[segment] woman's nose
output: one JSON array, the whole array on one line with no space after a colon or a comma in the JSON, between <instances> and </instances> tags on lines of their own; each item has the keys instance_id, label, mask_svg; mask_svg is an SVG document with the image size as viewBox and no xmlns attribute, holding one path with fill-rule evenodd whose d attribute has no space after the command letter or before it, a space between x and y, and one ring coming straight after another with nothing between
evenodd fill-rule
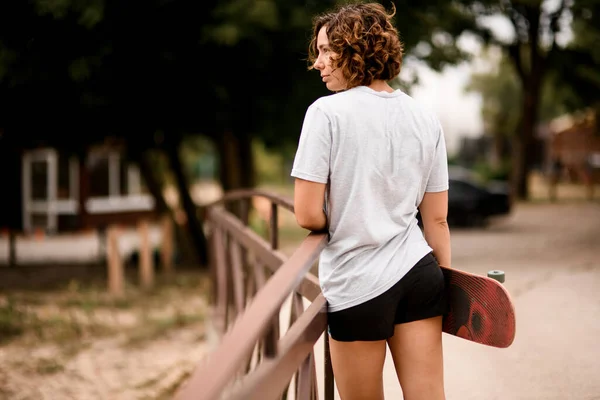
<instances>
[{"instance_id":1,"label":"woman's nose","mask_svg":"<svg viewBox=\"0 0 600 400\"><path fill-rule=\"evenodd\" d=\"M320 56L315 60L314 67L314 68L318 70L322 70L324 68L324 64Z\"/></svg>"}]
</instances>

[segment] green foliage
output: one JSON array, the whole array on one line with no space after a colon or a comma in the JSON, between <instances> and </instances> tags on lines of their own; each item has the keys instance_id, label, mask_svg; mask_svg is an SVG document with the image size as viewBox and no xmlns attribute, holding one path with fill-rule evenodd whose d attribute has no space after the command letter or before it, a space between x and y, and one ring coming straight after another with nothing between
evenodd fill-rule
<instances>
[{"instance_id":1,"label":"green foliage","mask_svg":"<svg viewBox=\"0 0 600 400\"><path fill-rule=\"evenodd\" d=\"M173 315L165 317L158 317L144 316L143 322L129 332L126 338L122 344L125 347L141 347L149 342L154 341L167 336L169 332L194 324L204 321L205 316L202 312L188 313L176 309Z\"/></svg>"},{"instance_id":2,"label":"green foliage","mask_svg":"<svg viewBox=\"0 0 600 400\"><path fill-rule=\"evenodd\" d=\"M102 20L104 16L104 0L34 0L35 10L39 16L44 16L49 15L56 19L65 19L69 14L74 13L77 17L77 23L89 29L92 28Z\"/></svg>"},{"instance_id":3,"label":"green foliage","mask_svg":"<svg viewBox=\"0 0 600 400\"><path fill-rule=\"evenodd\" d=\"M24 330L26 315L24 311L15 306L14 302L9 298L5 305L0 306L0 344L22 334Z\"/></svg>"},{"instance_id":4,"label":"green foliage","mask_svg":"<svg viewBox=\"0 0 600 400\"><path fill-rule=\"evenodd\" d=\"M182 271L172 279L157 277L156 287L151 291L143 290L134 285L128 285L126 296L119 298L112 297L106 290L105 283L82 284L72 280L63 290L40 292L16 292L0 297L0 344L13 340L53 343L63 346L75 345L80 347L87 339L126 333L126 343L133 344L153 339L170 331L200 321L204 318L204 308L187 307L191 301L201 300L201 306L210 288L208 276L203 273ZM40 369L51 374L58 366L40 360ZM133 325L120 326L121 315L128 315L136 319Z\"/></svg>"},{"instance_id":5,"label":"green foliage","mask_svg":"<svg viewBox=\"0 0 600 400\"><path fill-rule=\"evenodd\" d=\"M574 20L572 26L574 38L565 49L556 47L545 62L548 69L543 79L539 107L539 121L548 121L556 117L592 105L600 96L600 52L595 44L600 37L600 31L597 27L596 20L600 21L600 1L576 1L573 6ZM492 71L473 75L467 90L480 93L483 101L482 113L486 132L490 134L511 137L517 132L521 118L523 89L521 80L515 68L514 60L510 59L508 53L504 52Z\"/></svg>"},{"instance_id":6,"label":"green foliage","mask_svg":"<svg viewBox=\"0 0 600 400\"><path fill-rule=\"evenodd\" d=\"M318 97L328 93L316 73L307 71L306 57L313 16L334 6L340 1L258 0L238 0L183 2L156 0L33 0L20 2L0 2L0 106L4 111L2 140L37 145L53 145L77 151L108 136L119 136L130 145L144 149L164 146L169 142L178 144L187 135L204 135L217 143L224 132L257 138L269 149L277 148L286 152L295 147L306 108ZM544 117L600 99L599 49L595 44L599 36L598 0L578 0L555 12L540 8L541 1L445 0L393 1L397 10L394 20L405 46L405 58L421 60L436 70L469 58L458 46L462 34L476 34L483 42L500 46L511 58L514 71L504 64L494 77L498 83L488 87L489 79L481 77L480 89L500 96L492 102L493 94L487 95L486 111L489 130L503 130L505 136L515 132L520 118L515 109L520 97L516 88L525 76L533 76L533 66L526 55L533 49L539 52L547 73L554 76L544 99L566 99L538 107ZM514 39L501 41L480 18L493 15L503 15L516 27ZM569 29L568 12L573 14L573 30L577 38L569 48L553 47L548 39ZM203 158L202 153L184 148L185 165L193 165ZM537 38L529 38L526 28L530 21L539 20L542 28ZM412 83L396 80L393 86L407 88ZM567 93L557 83L564 80L572 90ZM392 2L380 2L390 10ZM194 174L193 166L186 175Z\"/></svg>"},{"instance_id":7,"label":"green foliage","mask_svg":"<svg viewBox=\"0 0 600 400\"><path fill-rule=\"evenodd\" d=\"M19 7L0 5L0 104L8 116L2 123L7 137L39 143L78 148L90 142L99 141L108 135L116 135L129 140L131 144L144 147L161 146L153 133L164 131L167 139L201 132L215 139L225 130L260 137L267 146L281 147L296 143L300 125L308 104L327 92L315 73L307 73L306 54L313 16L335 5L335 1L230 0L226 1L178 2L151 0L125 2L114 0L36 0L31 2L19 2ZM407 57L421 58L437 69L464 57L456 45L458 34L475 25L472 15L466 15L451 1L431 0L416 3L397 1L396 22L406 47ZM23 112L38 116L34 119L23 119Z\"/></svg>"},{"instance_id":8,"label":"green foliage","mask_svg":"<svg viewBox=\"0 0 600 400\"><path fill-rule=\"evenodd\" d=\"M480 93L482 100L482 116L484 123L484 129L487 134L509 138L513 137L518 133L519 125L521 118L523 89L513 65L506 55L502 55L499 60L488 58L491 62L496 64L491 71L473 74L466 88L468 92ZM539 104L539 120L545 122L564 114L576 110L581 103L579 95L554 71L550 71L544 79L541 91L541 100Z\"/></svg>"},{"instance_id":9,"label":"green foliage","mask_svg":"<svg viewBox=\"0 0 600 400\"><path fill-rule=\"evenodd\" d=\"M196 135L183 138L180 149L181 161L185 169L185 173L190 181L196 181L202 179L213 179L217 178L217 150L213 142L205 136L201 135Z\"/></svg>"},{"instance_id":10,"label":"green foliage","mask_svg":"<svg viewBox=\"0 0 600 400\"><path fill-rule=\"evenodd\" d=\"M451 155L449 153L448 158L448 165L453 166L457 166L461 165L459 157L455 154Z\"/></svg>"},{"instance_id":11,"label":"green foliage","mask_svg":"<svg viewBox=\"0 0 600 400\"><path fill-rule=\"evenodd\" d=\"M473 170L483 183L486 183L493 180L508 181L510 177L511 169L511 163L510 159L505 159L499 165L495 166L488 162L484 161L474 164Z\"/></svg>"},{"instance_id":12,"label":"green foliage","mask_svg":"<svg viewBox=\"0 0 600 400\"><path fill-rule=\"evenodd\" d=\"M258 185L277 185L285 183L289 180L289 174L285 167L286 165L286 161L283 155L279 152L267 149L264 144L259 140L253 140L253 148L255 164L255 171Z\"/></svg>"},{"instance_id":13,"label":"green foliage","mask_svg":"<svg viewBox=\"0 0 600 400\"><path fill-rule=\"evenodd\" d=\"M570 91L567 104L570 109L579 109L600 104L600 48L598 44L600 37L600 0L579 0L574 2L572 9L573 19L572 27L573 39L564 51L553 56L549 61L552 66L552 71Z\"/></svg>"},{"instance_id":14,"label":"green foliage","mask_svg":"<svg viewBox=\"0 0 600 400\"><path fill-rule=\"evenodd\" d=\"M492 70L488 72L473 74L469 83L465 89L470 92L476 92L480 94L482 99L482 109L481 109L485 132L494 136L513 137L517 131L521 113L521 108L522 88L513 66L507 58L502 56L499 60L494 60L492 57L488 56L489 61L496 64Z\"/></svg>"}]
</instances>

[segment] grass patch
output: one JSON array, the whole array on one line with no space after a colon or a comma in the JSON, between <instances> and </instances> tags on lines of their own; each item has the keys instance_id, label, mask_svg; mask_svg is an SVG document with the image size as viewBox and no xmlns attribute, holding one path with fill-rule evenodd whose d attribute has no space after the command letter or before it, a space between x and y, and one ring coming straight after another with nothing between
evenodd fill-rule
<instances>
[{"instance_id":1,"label":"grass patch","mask_svg":"<svg viewBox=\"0 0 600 400\"><path fill-rule=\"evenodd\" d=\"M161 306L175 297L180 297L190 295L202 295L209 287L208 273L179 273L170 278L164 278L160 275L156 277L154 289L148 290L143 290L136 285L127 284L125 296L116 298L109 294L104 286L92 285L84 286L75 281L70 283L65 294L58 301L61 307L74 308L90 313L98 309L113 310L131 310L143 307Z\"/></svg>"},{"instance_id":2,"label":"grass patch","mask_svg":"<svg viewBox=\"0 0 600 400\"><path fill-rule=\"evenodd\" d=\"M191 375L191 371L183 373L179 379L161 392L155 397L151 400L169 400L173 399L177 391L182 384L186 382Z\"/></svg>"},{"instance_id":3,"label":"grass patch","mask_svg":"<svg viewBox=\"0 0 600 400\"><path fill-rule=\"evenodd\" d=\"M0 306L0 345L12 339L21 335L25 332L26 326L27 314L16 307L12 299L8 298L5 305Z\"/></svg>"},{"instance_id":4,"label":"grass patch","mask_svg":"<svg viewBox=\"0 0 600 400\"><path fill-rule=\"evenodd\" d=\"M166 312L167 316L149 318L144 316L159 313L163 316L169 304L188 303L190 298L206 296L209 292L210 284L207 272L188 271L173 275L170 279L157 277L156 284L152 290L146 291L134 285L129 285L123 298L112 297L107 291L103 283L82 284L76 281L70 282L63 290L47 292L17 292L4 296L0 296L0 345L19 338L23 339L25 345L42 342L68 347L73 342L82 343L82 340L108 336L134 329L132 342L144 342L157 337L173 328L180 327L202 320L202 316L197 313L185 314L180 311Z\"/></svg>"},{"instance_id":5,"label":"grass patch","mask_svg":"<svg viewBox=\"0 0 600 400\"><path fill-rule=\"evenodd\" d=\"M26 326L27 332L32 334L34 339L37 340L60 345L68 345L73 342L92 337L103 337L112 334L115 330L109 325L97 322L91 319L83 319L78 317L74 314L67 311L67 314L56 314L45 317L41 317L32 312Z\"/></svg>"},{"instance_id":6,"label":"grass patch","mask_svg":"<svg viewBox=\"0 0 600 400\"><path fill-rule=\"evenodd\" d=\"M86 312L92 312L96 309L101 308L107 308L125 310L134 307L130 298L108 298L97 293L87 293L76 297L68 298L61 302L61 306L73 308L78 308Z\"/></svg>"},{"instance_id":7,"label":"grass patch","mask_svg":"<svg viewBox=\"0 0 600 400\"><path fill-rule=\"evenodd\" d=\"M188 314L177 311L175 315L161 318L150 317L146 318L135 328L128 332L127 339L123 342L123 346L128 347L140 347L147 343L165 336L171 331L183 328L190 325L204 321L204 315L199 313L190 313Z\"/></svg>"},{"instance_id":8,"label":"grass patch","mask_svg":"<svg viewBox=\"0 0 600 400\"><path fill-rule=\"evenodd\" d=\"M137 389L142 389L149 388L154 386L162 380L165 376L169 374L170 371L166 370L167 371L164 371L158 375L143 382L142 382L134 387Z\"/></svg>"},{"instance_id":9,"label":"grass patch","mask_svg":"<svg viewBox=\"0 0 600 400\"><path fill-rule=\"evenodd\" d=\"M55 359L41 358L36 361L35 370L38 374L43 375L49 375L57 373L64 371L64 366Z\"/></svg>"}]
</instances>

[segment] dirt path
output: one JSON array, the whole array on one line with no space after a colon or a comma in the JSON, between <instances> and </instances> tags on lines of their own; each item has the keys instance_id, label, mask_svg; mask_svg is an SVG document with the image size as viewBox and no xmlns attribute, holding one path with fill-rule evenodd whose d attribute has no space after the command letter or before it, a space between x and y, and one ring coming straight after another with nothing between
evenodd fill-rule
<instances>
[{"instance_id":1,"label":"dirt path","mask_svg":"<svg viewBox=\"0 0 600 400\"><path fill-rule=\"evenodd\" d=\"M129 288L126 299L116 300L110 297L103 288L74 288L48 293L22 293L0 296L0 325L7 334L12 326L14 336L4 339L0 346L0 399L21 400L105 400L153 400L170 399L175 389L193 370L206 351L206 340L204 321L207 311L206 301L202 294L206 291L207 276L196 274L192 277L180 275L175 282L167 283L148 293Z\"/></svg>"},{"instance_id":2,"label":"dirt path","mask_svg":"<svg viewBox=\"0 0 600 400\"><path fill-rule=\"evenodd\" d=\"M448 399L524 399L600 399L600 382L597 372L600 368L600 345L597 339L600 335L600 321L596 318L600 313L600 263L597 258L600 248L600 203L579 203L567 205L528 205L519 207L511 218L497 224L485 232L464 232L453 235L454 266L483 274L490 269L503 269L507 275L506 286L514 298L517 317L517 334L513 345L507 349L497 349L474 345L451 336L445 336L446 376Z\"/></svg>"},{"instance_id":3,"label":"dirt path","mask_svg":"<svg viewBox=\"0 0 600 400\"><path fill-rule=\"evenodd\" d=\"M203 328L197 325L171 333L140 348L123 349L124 338L113 338L96 341L84 350L66 361L62 361L63 356L52 346L39 347L32 350L22 349L5 350L0 353L0 385L2 389L0 398L15 400L52 399L103 399L127 400L142 399L168 399L173 390L192 370L205 351L201 333Z\"/></svg>"}]
</instances>

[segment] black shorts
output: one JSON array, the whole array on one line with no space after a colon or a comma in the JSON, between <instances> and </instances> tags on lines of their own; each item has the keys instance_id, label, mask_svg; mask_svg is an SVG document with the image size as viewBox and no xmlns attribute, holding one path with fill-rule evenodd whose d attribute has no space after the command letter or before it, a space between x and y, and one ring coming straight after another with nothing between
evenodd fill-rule
<instances>
[{"instance_id":1,"label":"black shorts","mask_svg":"<svg viewBox=\"0 0 600 400\"><path fill-rule=\"evenodd\" d=\"M334 312L328 312L328 320L329 332L332 338L338 341L371 341L384 340L393 336L395 325L439 316L445 313L447 305L445 291L445 283L442 271L433 255L429 253L418 262L399 282L382 294L364 303L349 308Z\"/></svg>"}]
</instances>

